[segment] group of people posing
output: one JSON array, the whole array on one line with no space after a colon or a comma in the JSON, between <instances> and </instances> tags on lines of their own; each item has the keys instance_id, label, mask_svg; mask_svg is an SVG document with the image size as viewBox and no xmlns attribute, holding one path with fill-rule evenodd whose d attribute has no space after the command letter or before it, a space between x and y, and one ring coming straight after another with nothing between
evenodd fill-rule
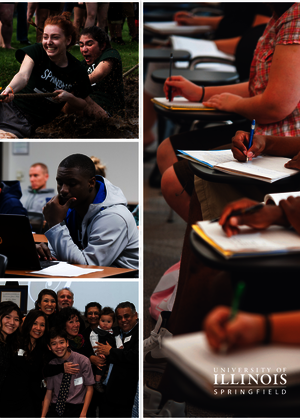
<instances>
[{"instance_id":1,"label":"group of people posing","mask_svg":"<svg viewBox=\"0 0 300 420\"><path fill-rule=\"evenodd\" d=\"M0 414L2 418L61 417L67 418L92 417L112 418L130 417L138 384L138 317L134 304L128 301L120 303L115 310L109 307L103 307L97 302L90 302L85 306L84 320L77 308L73 308L74 296L69 287L56 292L50 289L43 289L39 294L34 307L24 318L18 306L10 301L0 302Z\"/></svg>"},{"instance_id":2,"label":"group of people posing","mask_svg":"<svg viewBox=\"0 0 300 420\"><path fill-rule=\"evenodd\" d=\"M0 138L17 138L32 137L36 128L51 121L61 112L83 114L97 118L104 119L113 116L123 116L125 108L121 57L117 50L112 48L107 33L96 26L84 28L80 34L79 45L84 59L82 63L67 51L75 44L77 31L70 18L70 13L65 12L61 15L51 16L45 21L42 38L42 42L22 48L16 51L16 58L21 64L19 72L15 75L6 88L0 92ZM26 96L33 93L41 96ZM18 97L16 93L26 94Z\"/></svg>"}]
</instances>

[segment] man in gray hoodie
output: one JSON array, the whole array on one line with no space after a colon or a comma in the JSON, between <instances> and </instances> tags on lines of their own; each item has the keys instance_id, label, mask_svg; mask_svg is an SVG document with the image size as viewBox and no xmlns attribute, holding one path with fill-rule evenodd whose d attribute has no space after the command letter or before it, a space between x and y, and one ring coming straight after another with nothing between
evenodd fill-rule
<instances>
[{"instance_id":1,"label":"man in gray hoodie","mask_svg":"<svg viewBox=\"0 0 300 420\"><path fill-rule=\"evenodd\" d=\"M52 198L46 205L43 212L49 228L46 233L52 258L76 264L106 266L134 269L138 269L139 249L139 239L138 230L134 218L128 209L126 199L120 188L113 185L106 179L100 176L95 176L95 166L90 158L81 154L74 154L64 159L60 164L57 171L57 187L58 195ZM39 247L39 254L46 258L51 258L46 249Z\"/></svg>"},{"instance_id":2,"label":"man in gray hoodie","mask_svg":"<svg viewBox=\"0 0 300 420\"><path fill-rule=\"evenodd\" d=\"M23 192L23 197L22 195L21 201L24 207L29 211L42 213L42 210L46 203L47 199L51 199L55 194L54 189L48 188L46 186L49 176L48 172L48 168L45 164L41 163L34 163L30 168L29 173L30 181L31 185L27 191Z\"/></svg>"}]
</instances>

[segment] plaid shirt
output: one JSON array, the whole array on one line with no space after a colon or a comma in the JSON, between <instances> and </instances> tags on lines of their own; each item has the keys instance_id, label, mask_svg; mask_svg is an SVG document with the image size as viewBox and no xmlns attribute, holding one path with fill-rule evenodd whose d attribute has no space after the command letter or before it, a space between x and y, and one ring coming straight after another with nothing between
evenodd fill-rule
<instances>
[{"instance_id":1,"label":"plaid shirt","mask_svg":"<svg viewBox=\"0 0 300 420\"><path fill-rule=\"evenodd\" d=\"M300 4L296 3L291 7L276 21L272 16L262 36L259 40L256 48L250 70L249 87L250 97L264 93L267 85L274 52L276 45L300 44ZM256 130L256 134L288 136L300 136L300 101L295 110L283 120L270 124L257 124Z\"/></svg>"}]
</instances>

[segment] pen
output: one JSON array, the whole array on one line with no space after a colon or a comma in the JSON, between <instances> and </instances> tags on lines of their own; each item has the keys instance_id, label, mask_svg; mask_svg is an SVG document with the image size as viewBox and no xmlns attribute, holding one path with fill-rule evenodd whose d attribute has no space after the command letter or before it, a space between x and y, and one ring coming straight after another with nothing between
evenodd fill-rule
<instances>
[{"instance_id":1,"label":"pen","mask_svg":"<svg viewBox=\"0 0 300 420\"><path fill-rule=\"evenodd\" d=\"M252 147L253 137L255 129L255 119L253 119L251 126L250 135L248 147L248 150ZM248 156L246 159L246 162L248 162Z\"/></svg>"},{"instance_id":2,"label":"pen","mask_svg":"<svg viewBox=\"0 0 300 420\"><path fill-rule=\"evenodd\" d=\"M245 208L237 210L231 212L227 218L228 219L231 217L237 216L245 214L252 214L260 210L264 205L264 203L259 203L259 204ZM211 223L214 223L219 221L220 219L220 217L213 219L209 222Z\"/></svg>"},{"instance_id":3,"label":"pen","mask_svg":"<svg viewBox=\"0 0 300 420\"><path fill-rule=\"evenodd\" d=\"M244 281L239 281L236 287L232 302L231 308L231 312L229 317L228 320L233 320L237 314L241 299L243 293L246 285ZM224 354L227 352L228 348L228 344L225 342L223 342L220 347L220 353Z\"/></svg>"},{"instance_id":4,"label":"pen","mask_svg":"<svg viewBox=\"0 0 300 420\"><path fill-rule=\"evenodd\" d=\"M171 52L170 57L170 61L169 74L169 78L171 81L172 73L173 57L173 55ZM169 87L168 94L168 98L169 102L171 101L172 97L172 87Z\"/></svg>"}]
</instances>

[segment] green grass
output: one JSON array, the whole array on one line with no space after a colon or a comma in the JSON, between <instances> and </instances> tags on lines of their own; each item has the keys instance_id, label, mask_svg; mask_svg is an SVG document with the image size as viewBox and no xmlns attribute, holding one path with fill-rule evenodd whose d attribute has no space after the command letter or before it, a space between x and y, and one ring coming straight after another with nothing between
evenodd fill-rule
<instances>
[{"instance_id":1,"label":"green grass","mask_svg":"<svg viewBox=\"0 0 300 420\"><path fill-rule=\"evenodd\" d=\"M130 69L139 62L138 51L138 43L130 43L130 38L127 23L126 21L125 23L122 35L126 45L122 46L112 43L112 47L117 49L121 55L123 67L123 73ZM15 74L18 72L20 65L15 58L15 50L7 50L0 47L0 87L5 88L9 83ZM16 49L20 48L25 45L20 44L16 39L16 18L14 18L13 27L14 27L11 46ZM36 35L35 27L34 29L31 25L29 28L28 38L31 43L35 43ZM83 58L78 47L73 46L70 52L81 61ZM134 74L138 74L138 69L131 73Z\"/></svg>"}]
</instances>

